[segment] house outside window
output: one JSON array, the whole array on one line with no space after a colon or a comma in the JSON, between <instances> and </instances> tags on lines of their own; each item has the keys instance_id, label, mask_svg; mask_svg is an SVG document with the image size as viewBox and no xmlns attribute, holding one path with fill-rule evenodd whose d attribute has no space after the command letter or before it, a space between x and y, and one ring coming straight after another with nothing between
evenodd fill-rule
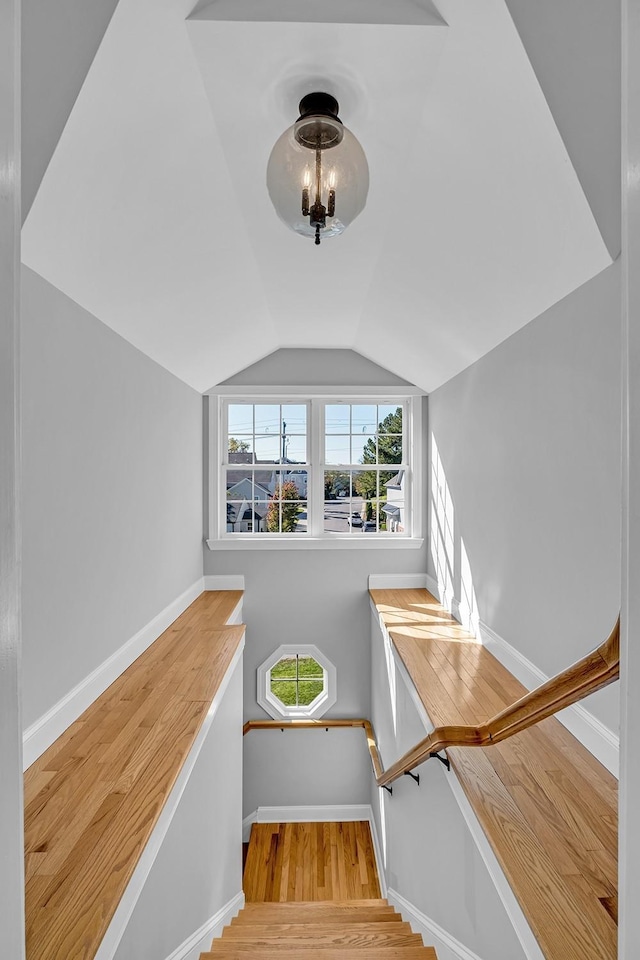
<instances>
[{"instance_id":1,"label":"house outside window","mask_svg":"<svg viewBox=\"0 0 640 960\"><path fill-rule=\"evenodd\" d=\"M216 395L212 399L210 531L209 545L273 542L369 546L378 543L417 541L422 537L419 498L422 477L416 477L417 449L420 445L420 401L414 395L380 396L256 396L239 394L230 396Z\"/></svg>"}]
</instances>

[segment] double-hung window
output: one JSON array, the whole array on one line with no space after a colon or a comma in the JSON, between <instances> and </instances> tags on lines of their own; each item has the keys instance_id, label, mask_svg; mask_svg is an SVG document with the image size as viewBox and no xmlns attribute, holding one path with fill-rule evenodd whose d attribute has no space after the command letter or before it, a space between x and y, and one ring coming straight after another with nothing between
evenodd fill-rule
<instances>
[{"instance_id":1,"label":"double-hung window","mask_svg":"<svg viewBox=\"0 0 640 960\"><path fill-rule=\"evenodd\" d=\"M375 542L416 541L422 536L417 502L416 453L420 435L420 399L409 396L259 396L237 395L212 397L210 470L212 477L210 546L287 542L291 545L330 544L371 545Z\"/></svg>"}]
</instances>

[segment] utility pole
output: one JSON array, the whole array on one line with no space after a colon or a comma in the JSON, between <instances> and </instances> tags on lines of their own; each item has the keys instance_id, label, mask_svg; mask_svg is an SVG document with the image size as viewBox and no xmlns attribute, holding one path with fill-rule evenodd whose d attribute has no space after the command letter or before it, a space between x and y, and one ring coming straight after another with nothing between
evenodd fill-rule
<instances>
[{"instance_id":1,"label":"utility pole","mask_svg":"<svg viewBox=\"0 0 640 960\"><path fill-rule=\"evenodd\" d=\"M286 423L283 419L282 424L282 444L281 461L284 462L286 455Z\"/></svg>"}]
</instances>

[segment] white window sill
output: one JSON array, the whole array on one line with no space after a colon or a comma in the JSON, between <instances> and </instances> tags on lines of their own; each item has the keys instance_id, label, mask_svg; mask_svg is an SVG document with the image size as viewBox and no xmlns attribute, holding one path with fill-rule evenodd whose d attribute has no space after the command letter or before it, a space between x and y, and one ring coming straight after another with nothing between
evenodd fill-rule
<instances>
[{"instance_id":1,"label":"white window sill","mask_svg":"<svg viewBox=\"0 0 640 960\"><path fill-rule=\"evenodd\" d=\"M350 550L420 549L424 543L424 538L393 537L381 537L364 533L362 536L328 538L316 538L297 536L285 539L280 537L264 538L257 535L242 536L238 535L232 539L206 539L209 550L283 550L316 549Z\"/></svg>"}]
</instances>

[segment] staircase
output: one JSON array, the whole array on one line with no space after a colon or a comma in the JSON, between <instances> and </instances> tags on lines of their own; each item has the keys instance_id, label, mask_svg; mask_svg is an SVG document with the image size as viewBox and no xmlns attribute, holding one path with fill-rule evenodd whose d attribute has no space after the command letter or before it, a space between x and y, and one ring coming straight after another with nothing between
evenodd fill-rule
<instances>
[{"instance_id":1,"label":"staircase","mask_svg":"<svg viewBox=\"0 0 640 960\"><path fill-rule=\"evenodd\" d=\"M423 945L421 936L413 933L410 927L385 899L314 902L250 902L213 943L210 951L202 954L199 960L283 960L283 952L293 960L390 960L437 960L434 949Z\"/></svg>"}]
</instances>

